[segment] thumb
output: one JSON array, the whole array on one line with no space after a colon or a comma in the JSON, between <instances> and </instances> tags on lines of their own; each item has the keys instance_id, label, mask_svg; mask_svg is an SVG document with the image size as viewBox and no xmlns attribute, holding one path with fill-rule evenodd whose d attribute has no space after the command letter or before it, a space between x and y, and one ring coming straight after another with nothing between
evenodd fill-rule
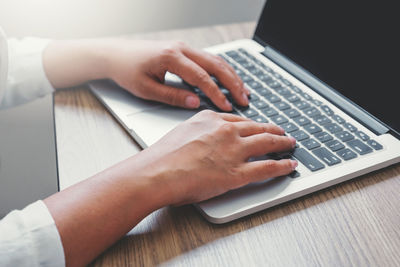
<instances>
[{"instance_id":1,"label":"thumb","mask_svg":"<svg viewBox=\"0 0 400 267\"><path fill-rule=\"evenodd\" d=\"M200 100L197 95L189 91L183 89L179 89L174 87L159 83L155 81L151 81L150 86L151 90L149 90L149 96L153 100L169 104L175 106L192 109L198 108L200 104Z\"/></svg>"}]
</instances>

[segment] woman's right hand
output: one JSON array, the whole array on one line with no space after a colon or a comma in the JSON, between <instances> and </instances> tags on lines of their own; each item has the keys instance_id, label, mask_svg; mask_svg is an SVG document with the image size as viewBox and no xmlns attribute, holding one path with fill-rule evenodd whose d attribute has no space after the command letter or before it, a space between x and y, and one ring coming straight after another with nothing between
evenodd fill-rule
<instances>
[{"instance_id":1,"label":"woman's right hand","mask_svg":"<svg viewBox=\"0 0 400 267\"><path fill-rule=\"evenodd\" d=\"M227 113L217 113L210 111L202 111L177 127L170 132L154 145L146 149L133 158L133 162L136 170L132 173L136 176L141 173L152 180L154 188L158 188L157 193L162 195L163 202L160 206L172 204L177 205L202 201L252 182L258 181L291 173L297 167L297 162L289 159L275 160L266 160L247 162L250 157L264 155L270 153L292 150L296 142L293 137L284 136L284 130L276 125L263 123L257 123L251 120Z\"/></svg>"}]
</instances>

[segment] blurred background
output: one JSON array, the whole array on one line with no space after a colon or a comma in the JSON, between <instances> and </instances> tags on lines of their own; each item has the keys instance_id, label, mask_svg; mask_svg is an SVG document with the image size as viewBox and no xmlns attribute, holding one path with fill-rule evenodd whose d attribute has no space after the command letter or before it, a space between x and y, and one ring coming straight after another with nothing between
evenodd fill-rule
<instances>
[{"instance_id":1,"label":"blurred background","mask_svg":"<svg viewBox=\"0 0 400 267\"><path fill-rule=\"evenodd\" d=\"M257 20L265 1L265 0L143 0L0 0L0 25L10 37L33 36L55 38L71 38L94 37L122 35L180 28L203 26Z\"/></svg>"}]
</instances>

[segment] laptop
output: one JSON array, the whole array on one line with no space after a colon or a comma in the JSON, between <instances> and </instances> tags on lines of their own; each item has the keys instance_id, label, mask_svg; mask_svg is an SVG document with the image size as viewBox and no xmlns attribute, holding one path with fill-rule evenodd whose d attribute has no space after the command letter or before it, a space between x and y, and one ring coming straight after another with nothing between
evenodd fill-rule
<instances>
[{"instance_id":1,"label":"laptop","mask_svg":"<svg viewBox=\"0 0 400 267\"><path fill-rule=\"evenodd\" d=\"M298 170L290 175L250 184L206 201L194 204L207 220L214 223L225 223L370 172L400 162L400 120L398 116L398 98L395 91L399 89L398 76L399 49L400 45L397 35L400 20L393 1L338 0L334 1L302 0L268 0L263 8L253 39L238 40L205 49L221 56L232 66L251 91L249 108L235 107L235 113L260 122L270 122L282 126L288 135L295 137L298 145L291 155L274 155L274 157L293 157L299 161ZM144 148L153 144L172 128L198 111L185 110L153 102L144 101L131 95L109 80L91 82L91 90L139 144ZM193 88L178 77L168 73L166 79L168 83L201 94L197 88ZM201 108L216 108L206 99L202 98ZM225 94L226 89L220 88Z\"/></svg>"},{"instance_id":2,"label":"laptop","mask_svg":"<svg viewBox=\"0 0 400 267\"><path fill-rule=\"evenodd\" d=\"M53 96L49 95L26 104L5 110L0 110L0 219L14 209L22 209L29 204L37 200L45 198L59 190L57 161L53 106Z\"/></svg>"}]
</instances>

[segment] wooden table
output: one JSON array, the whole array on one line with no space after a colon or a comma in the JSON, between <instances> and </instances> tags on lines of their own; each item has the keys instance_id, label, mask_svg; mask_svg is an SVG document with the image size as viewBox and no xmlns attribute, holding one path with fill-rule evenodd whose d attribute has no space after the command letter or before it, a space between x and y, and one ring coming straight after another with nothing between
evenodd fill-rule
<instances>
[{"instance_id":1,"label":"wooden table","mask_svg":"<svg viewBox=\"0 0 400 267\"><path fill-rule=\"evenodd\" d=\"M400 164L396 165L290 202L224 225L213 225L204 220L193 206L175 207L167 207L157 211L146 218L126 236L93 262L93 266L150 266L157 265L180 266L358 266L400 266ZM86 178L139 151L139 147L88 90L86 86L81 86L76 89L61 91L56 94L56 122L60 179L62 188ZM252 36L255 26L254 22L137 35L132 38L157 39L180 39L195 47L204 47L240 38L248 38Z\"/></svg>"}]
</instances>

